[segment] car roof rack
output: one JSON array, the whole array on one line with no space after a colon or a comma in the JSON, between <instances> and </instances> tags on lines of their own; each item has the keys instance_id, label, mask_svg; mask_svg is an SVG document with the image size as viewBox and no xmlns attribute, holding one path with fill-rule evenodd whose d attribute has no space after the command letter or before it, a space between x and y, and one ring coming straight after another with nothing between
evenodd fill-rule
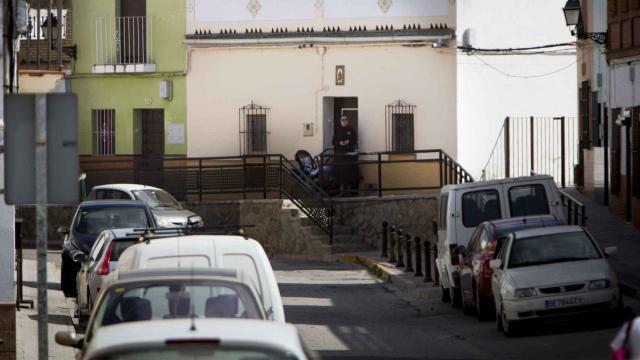
<instances>
[{"instance_id":1,"label":"car roof rack","mask_svg":"<svg viewBox=\"0 0 640 360\"><path fill-rule=\"evenodd\" d=\"M246 228L255 227L251 224L237 224L233 225L218 225L193 228L195 227L187 227L155 228L139 228L133 229L133 232L127 234L127 236L133 236L138 235L140 236L139 240L148 243L151 239L177 236L198 235L237 235L248 239L248 235L244 229Z\"/></svg>"}]
</instances>

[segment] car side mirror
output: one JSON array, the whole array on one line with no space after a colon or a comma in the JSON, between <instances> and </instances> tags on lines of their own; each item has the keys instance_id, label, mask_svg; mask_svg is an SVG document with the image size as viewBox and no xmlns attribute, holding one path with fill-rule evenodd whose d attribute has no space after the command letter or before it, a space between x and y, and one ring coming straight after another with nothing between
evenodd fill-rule
<instances>
[{"instance_id":1,"label":"car side mirror","mask_svg":"<svg viewBox=\"0 0 640 360\"><path fill-rule=\"evenodd\" d=\"M75 262L82 263L86 261L87 261L88 257L86 254L79 252L72 256L72 260Z\"/></svg>"},{"instance_id":2,"label":"car side mirror","mask_svg":"<svg viewBox=\"0 0 640 360\"><path fill-rule=\"evenodd\" d=\"M193 215L188 217L187 222L189 226L194 226L202 224L202 222L203 222L201 217L197 215Z\"/></svg>"},{"instance_id":3,"label":"car side mirror","mask_svg":"<svg viewBox=\"0 0 640 360\"><path fill-rule=\"evenodd\" d=\"M501 259L493 259L495 260L491 260L489 264L490 268L494 270L498 269L502 269L503 266L502 261Z\"/></svg>"},{"instance_id":4,"label":"car side mirror","mask_svg":"<svg viewBox=\"0 0 640 360\"><path fill-rule=\"evenodd\" d=\"M65 226L61 226L57 229L57 233L63 235L68 235L69 233L69 228Z\"/></svg>"},{"instance_id":5,"label":"car side mirror","mask_svg":"<svg viewBox=\"0 0 640 360\"><path fill-rule=\"evenodd\" d=\"M67 331L60 331L55 334L55 342L60 345L72 347L80 350L83 346L84 340L84 335L79 335L75 333Z\"/></svg>"},{"instance_id":6,"label":"car side mirror","mask_svg":"<svg viewBox=\"0 0 640 360\"><path fill-rule=\"evenodd\" d=\"M609 246L611 247L606 247L604 248L604 252L606 256L613 256L617 254L618 250L616 246Z\"/></svg>"},{"instance_id":7,"label":"car side mirror","mask_svg":"<svg viewBox=\"0 0 640 360\"><path fill-rule=\"evenodd\" d=\"M465 246L464 245L460 245L455 248L454 253L458 255L462 255L465 254L466 250Z\"/></svg>"}]
</instances>

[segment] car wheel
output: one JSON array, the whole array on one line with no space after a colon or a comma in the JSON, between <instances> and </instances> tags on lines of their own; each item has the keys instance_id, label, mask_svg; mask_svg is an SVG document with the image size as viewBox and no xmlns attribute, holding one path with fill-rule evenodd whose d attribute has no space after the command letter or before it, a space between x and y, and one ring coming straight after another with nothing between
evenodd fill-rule
<instances>
[{"instance_id":1,"label":"car wheel","mask_svg":"<svg viewBox=\"0 0 640 360\"><path fill-rule=\"evenodd\" d=\"M475 286L474 294L475 292L476 306L476 310L477 316L479 321L489 321L495 319L495 306L490 299L483 298L479 296L479 292Z\"/></svg>"},{"instance_id":2,"label":"car wheel","mask_svg":"<svg viewBox=\"0 0 640 360\"><path fill-rule=\"evenodd\" d=\"M76 280L76 272L73 268L72 264L73 260L71 260L66 252L62 252L61 275L61 288L63 292L65 297L77 297Z\"/></svg>"},{"instance_id":3,"label":"car wheel","mask_svg":"<svg viewBox=\"0 0 640 360\"><path fill-rule=\"evenodd\" d=\"M452 307L457 308L461 308L462 304L461 297L461 292L459 287L457 288L453 286L452 285L449 289L450 296L451 300L451 303Z\"/></svg>"},{"instance_id":4,"label":"car wheel","mask_svg":"<svg viewBox=\"0 0 640 360\"><path fill-rule=\"evenodd\" d=\"M517 331L517 323L514 321L509 321L506 317L506 315L504 311L504 308L502 308L500 314L500 315L502 330L507 337L511 337L516 335Z\"/></svg>"},{"instance_id":5,"label":"car wheel","mask_svg":"<svg viewBox=\"0 0 640 360\"><path fill-rule=\"evenodd\" d=\"M441 283L440 287L441 287L442 294L441 301L445 303L449 303L451 300L449 290L444 288Z\"/></svg>"},{"instance_id":6,"label":"car wheel","mask_svg":"<svg viewBox=\"0 0 640 360\"><path fill-rule=\"evenodd\" d=\"M463 312L466 315L473 315L473 314L475 310L474 306L467 304L466 297L464 291L464 289L461 284L460 288L461 300L461 304Z\"/></svg>"}]
</instances>

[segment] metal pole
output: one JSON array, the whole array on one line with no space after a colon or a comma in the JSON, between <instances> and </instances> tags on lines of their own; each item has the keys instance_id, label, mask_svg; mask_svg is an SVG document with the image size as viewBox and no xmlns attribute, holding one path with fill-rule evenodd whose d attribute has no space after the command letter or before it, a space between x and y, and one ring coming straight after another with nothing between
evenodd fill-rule
<instances>
[{"instance_id":1,"label":"metal pole","mask_svg":"<svg viewBox=\"0 0 640 360\"><path fill-rule=\"evenodd\" d=\"M48 3L47 12L48 10L47 17L47 69L48 71L51 67L51 61L52 55L51 57L52 39L52 7L51 0L49 0Z\"/></svg>"},{"instance_id":2,"label":"metal pole","mask_svg":"<svg viewBox=\"0 0 640 360\"><path fill-rule=\"evenodd\" d=\"M610 177L609 168L609 126L608 113L608 109L605 105L603 112L604 112L604 122L603 120L604 128L604 132L603 136L604 144L604 205L607 206L609 205L609 175Z\"/></svg>"},{"instance_id":3,"label":"metal pole","mask_svg":"<svg viewBox=\"0 0 640 360\"><path fill-rule=\"evenodd\" d=\"M378 196L381 197L382 197L382 179L381 164L382 166L381 158L381 154L379 151L377 155L378 159Z\"/></svg>"},{"instance_id":4,"label":"metal pole","mask_svg":"<svg viewBox=\"0 0 640 360\"><path fill-rule=\"evenodd\" d=\"M406 256L406 264L405 271L408 272L412 272L414 271L412 263L412 259L411 240L411 236L408 234L405 235Z\"/></svg>"},{"instance_id":5,"label":"metal pole","mask_svg":"<svg viewBox=\"0 0 640 360\"><path fill-rule=\"evenodd\" d=\"M396 229L395 225L391 225L390 230L391 234L390 239L391 240L389 245L390 251L389 262L391 263L395 263L396 261L395 251L396 237Z\"/></svg>"},{"instance_id":6,"label":"metal pole","mask_svg":"<svg viewBox=\"0 0 640 360\"><path fill-rule=\"evenodd\" d=\"M41 360L48 360L48 327L47 320L48 316L47 289L47 141L46 116L47 100L46 95L35 95L35 169L36 181L35 185L36 199L36 214L37 248L38 318L38 358Z\"/></svg>"},{"instance_id":7,"label":"metal pole","mask_svg":"<svg viewBox=\"0 0 640 360\"><path fill-rule=\"evenodd\" d=\"M202 182L203 178L202 167L202 159L199 159L198 167L198 182L199 200L200 204L202 201L202 190L203 186Z\"/></svg>"},{"instance_id":8,"label":"metal pole","mask_svg":"<svg viewBox=\"0 0 640 360\"><path fill-rule=\"evenodd\" d=\"M510 124L509 117L506 117L504 121L504 147L505 155L504 160L505 172L505 176L506 178L510 177Z\"/></svg>"},{"instance_id":9,"label":"metal pole","mask_svg":"<svg viewBox=\"0 0 640 360\"><path fill-rule=\"evenodd\" d=\"M535 152L534 143L534 118L532 115L530 118L530 171L533 172L535 171L535 165L534 156Z\"/></svg>"},{"instance_id":10,"label":"metal pole","mask_svg":"<svg viewBox=\"0 0 640 360\"><path fill-rule=\"evenodd\" d=\"M57 36L58 42L57 55L59 63L59 70L62 70L63 68L62 50L64 45L62 37L63 19L62 13L63 7L63 0L57 0Z\"/></svg>"},{"instance_id":11,"label":"metal pole","mask_svg":"<svg viewBox=\"0 0 640 360\"><path fill-rule=\"evenodd\" d=\"M431 274L432 272L431 265L432 267L431 252L431 246L430 242L425 239L423 247L424 251L425 272L424 277L425 275L424 282L431 282L432 280Z\"/></svg>"},{"instance_id":12,"label":"metal pole","mask_svg":"<svg viewBox=\"0 0 640 360\"><path fill-rule=\"evenodd\" d=\"M382 242L381 246L382 250L381 255L383 257L388 257L388 224L385 220L382 225Z\"/></svg>"},{"instance_id":13,"label":"metal pole","mask_svg":"<svg viewBox=\"0 0 640 360\"><path fill-rule=\"evenodd\" d=\"M561 184L562 188L566 188L566 153L565 148L566 150L565 137L565 118L563 115L561 118L561 154ZM582 151L582 149L579 150Z\"/></svg>"},{"instance_id":14,"label":"metal pole","mask_svg":"<svg viewBox=\"0 0 640 360\"><path fill-rule=\"evenodd\" d=\"M396 267L403 267L405 266L403 256L402 241L404 237L404 233L402 229L398 229L397 234L396 250L397 254L396 253L397 262Z\"/></svg>"},{"instance_id":15,"label":"metal pole","mask_svg":"<svg viewBox=\"0 0 640 360\"><path fill-rule=\"evenodd\" d=\"M416 256L415 265L415 275L416 277L421 276L423 275L422 268L422 261L421 242L421 238L419 237L415 237L414 241L415 245L415 252ZM426 260L425 258L425 262L426 264Z\"/></svg>"},{"instance_id":16,"label":"metal pole","mask_svg":"<svg viewBox=\"0 0 640 360\"><path fill-rule=\"evenodd\" d=\"M631 119L629 119L629 124L625 125L626 140L626 157L625 161L626 175L626 213L626 221L631 223L632 219L632 193L631 154Z\"/></svg>"}]
</instances>

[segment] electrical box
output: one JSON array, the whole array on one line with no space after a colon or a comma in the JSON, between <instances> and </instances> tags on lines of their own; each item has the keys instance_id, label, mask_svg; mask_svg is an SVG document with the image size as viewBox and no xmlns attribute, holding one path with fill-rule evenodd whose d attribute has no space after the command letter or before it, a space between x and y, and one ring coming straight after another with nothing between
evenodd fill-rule
<instances>
[{"instance_id":1,"label":"electrical box","mask_svg":"<svg viewBox=\"0 0 640 360\"><path fill-rule=\"evenodd\" d=\"M303 123L303 136L313 136L313 123Z\"/></svg>"},{"instance_id":2,"label":"electrical box","mask_svg":"<svg viewBox=\"0 0 640 360\"><path fill-rule=\"evenodd\" d=\"M161 80L160 83L159 92L159 96L163 99L167 100L171 100L172 98L172 81L170 80Z\"/></svg>"}]
</instances>

